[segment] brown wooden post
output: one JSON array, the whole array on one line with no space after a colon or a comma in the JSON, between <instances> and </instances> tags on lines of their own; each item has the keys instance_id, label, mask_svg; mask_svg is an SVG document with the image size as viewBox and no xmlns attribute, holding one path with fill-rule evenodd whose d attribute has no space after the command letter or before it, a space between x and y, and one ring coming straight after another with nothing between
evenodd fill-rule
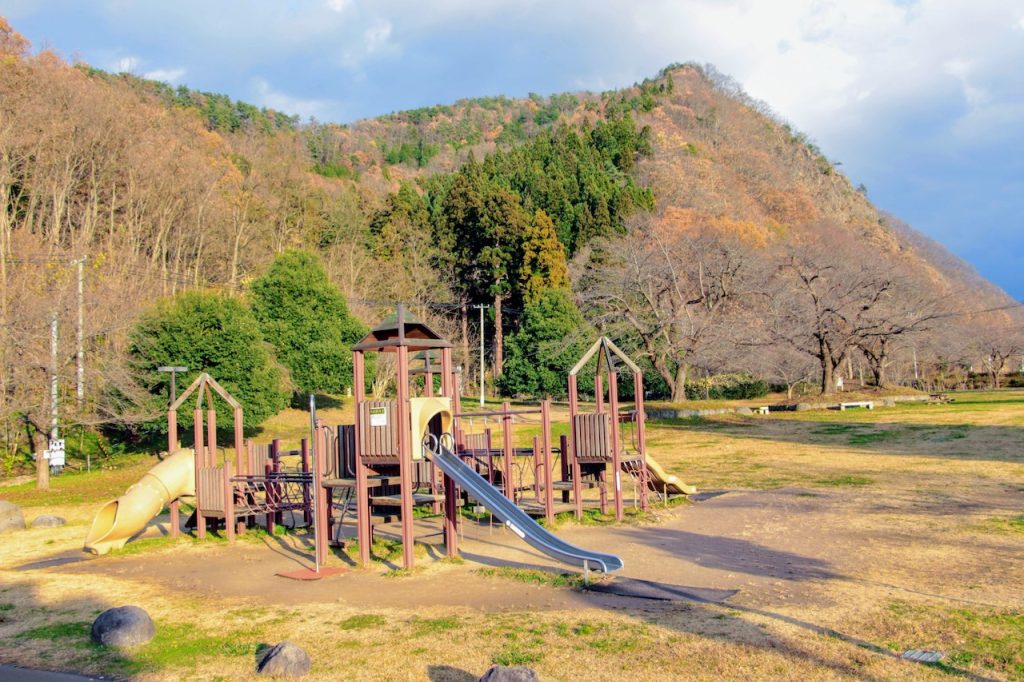
<instances>
[{"instance_id":1,"label":"brown wooden post","mask_svg":"<svg viewBox=\"0 0 1024 682\"><path fill-rule=\"evenodd\" d=\"M224 521L225 533L229 543L234 545L235 539L234 498L234 487L231 480L233 469L230 461L225 461L223 468L224 502L224 510L225 516Z\"/></svg>"},{"instance_id":2,"label":"brown wooden post","mask_svg":"<svg viewBox=\"0 0 1024 682\"><path fill-rule=\"evenodd\" d=\"M541 475L540 437L534 436L532 440L532 449L533 483L534 499L536 503L540 504L542 500L541 495L542 490Z\"/></svg>"},{"instance_id":3,"label":"brown wooden post","mask_svg":"<svg viewBox=\"0 0 1024 682\"><path fill-rule=\"evenodd\" d=\"M317 544L315 548L318 564L323 565L326 561L329 536L328 520L330 516L327 500L326 489L323 485L324 471L325 473L327 441L323 423L318 420L316 427L316 451L319 455L315 463L313 481L315 489L314 493L317 497L317 517L314 521L317 525Z\"/></svg>"},{"instance_id":4,"label":"brown wooden post","mask_svg":"<svg viewBox=\"0 0 1024 682\"><path fill-rule=\"evenodd\" d=\"M244 435L244 431L243 412L242 408L235 408L233 415L235 459L235 470L242 474L246 473L243 467Z\"/></svg>"},{"instance_id":5,"label":"brown wooden post","mask_svg":"<svg viewBox=\"0 0 1024 682\"><path fill-rule=\"evenodd\" d=\"M177 428L177 414L176 410L169 410L167 415L168 419L168 455L172 454L178 449ZM170 533L172 538L176 538L180 536L180 501L176 498L170 502Z\"/></svg>"},{"instance_id":6,"label":"brown wooden post","mask_svg":"<svg viewBox=\"0 0 1024 682\"><path fill-rule=\"evenodd\" d=\"M277 481L277 477L274 475L274 482L267 485L273 490L274 508L272 513L274 525L283 523L283 518L279 506L281 499L281 489ZM270 461L272 465L272 473L276 475L280 470L280 439L273 439L271 443L270 452Z\"/></svg>"},{"instance_id":7,"label":"brown wooden post","mask_svg":"<svg viewBox=\"0 0 1024 682\"><path fill-rule=\"evenodd\" d=\"M553 484L551 436L551 422L550 415L551 401L549 397L542 402L542 431L541 444L542 450L541 457L544 474L543 481L546 518L549 524L554 522L554 507Z\"/></svg>"},{"instance_id":8,"label":"brown wooden post","mask_svg":"<svg viewBox=\"0 0 1024 682\"><path fill-rule=\"evenodd\" d=\"M642 373L634 372L634 384L637 440L640 462L641 481L640 490L640 506L643 511L647 511L649 506L648 487L649 474L646 461L645 414Z\"/></svg>"},{"instance_id":9,"label":"brown wooden post","mask_svg":"<svg viewBox=\"0 0 1024 682\"><path fill-rule=\"evenodd\" d=\"M303 483L303 521L307 527L311 525L312 521L310 484ZM309 444L307 438L303 438L300 443L301 469L304 475L310 474Z\"/></svg>"},{"instance_id":10,"label":"brown wooden post","mask_svg":"<svg viewBox=\"0 0 1024 682\"><path fill-rule=\"evenodd\" d=\"M273 488L270 482L272 478L273 468L270 460L267 460L264 466L265 483L264 488L265 501L267 508L265 515L265 527L268 535L274 536L276 532L274 518L274 514L271 510L274 503L274 497Z\"/></svg>"},{"instance_id":11,"label":"brown wooden post","mask_svg":"<svg viewBox=\"0 0 1024 682\"><path fill-rule=\"evenodd\" d=\"M194 412L194 439L195 461L196 523L196 529L197 537L201 539L205 538L206 532L206 525L205 518L200 510L203 503L200 482L200 471L205 465L205 453L203 419L202 409L198 405Z\"/></svg>"},{"instance_id":12,"label":"brown wooden post","mask_svg":"<svg viewBox=\"0 0 1024 682\"><path fill-rule=\"evenodd\" d=\"M514 502L516 501L513 479L513 450L512 427L512 417L509 413L511 409L510 403L506 400L502 405L502 409L504 413L502 417L503 431L503 477L506 497L510 500Z\"/></svg>"},{"instance_id":13,"label":"brown wooden post","mask_svg":"<svg viewBox=\"0 0 1024 682\"><path fill-rule=\"evenodd\" d=\"M487 461L488 483L493 486L494 484L494 467L492 449L493 451L492 430L488 428L484 430Z\"/></svg>"},{"instance_id":14,"label":"brown wooden post","mask_svg":"<svg viewBox=\"0 0 1024 682\"><path fill-rule=\"evenodd\" d=\"M578 398L577 375L570 374L568 378L568 386L570 417L569 439L567 452L563 453L563 458L568 458L568 465L572 475L573 495L575 506L575 513L577 520L581 520L583 511L582 502L582 474L577 454L575 430L578 413Z\"/></svg>"},{"instance_id":15,"label":"brown wooden post","mask_svg":"<svg viewBox=\"0 0 1024 682\"><path fill-rule=\"evenodd\" d=\"M353 351L353 359L354 395L356 412L355 425L355 439L356 513L357 539L359 550L359 559L362 566L366 567L370 566L371 534L371 523L369 507L369 489L368 472L363 460L361 449L361 422L362 406L365 401L365 384L364 353L360 351Z\"/></svg>"},{"instance_id":16,"label":"brown wooden post","mask_svg":"<svg viewBox=\"0 0 1024 682\"><path fill-rule=\"evenodd\" d=\"M595 376L595 413L600 414L604 409L604 397L603 376L600 372L600 361L597 368L598 370Z\"/></svg>"},{"instance_id":17,"label":"brown wooden post","mask_svg":"<svg viewBox=\"0 0 1024 682\"><path fill-rule=\"evenodd\" d=\"M217 437L216 430L217 426L216 419L216 414L213 403L212 396L208 396L209 403L207 411L207 445L206 449L208 464L206 465L212 467L217 465Z\"/></svg>"},{"instance_id":18,"label":"brown wooden post","mask_svg":"<svg viewBox=\"0 0 1024 682\"><path fill-rule=\"evenodd\" d=\"M618 416L617 372L610 370L608 382L609 406L609 417L611 424L611 439L614 503L616 521L621 521L623 518L624 508L622 496L621 473L621 463L622 457L620 437L620 426Z\"/></svg>"},{"instance_id":19,"label":"brown wooden post","mask_svg":"<svg viewBox=\"0 0 1024 682\"><path fill-rule=\"evenodd\" d=\"M560 453L560 469L561 481L566 481L570 480L569 463L569 454L568 437L561 434L559 443ZM561 494L563 503L568 503L570 500L570 491L562 489Z\"/></svg>"},{"instance_id":20,"label":"brown wooden post","mask_svg":"<svg viewBox=\"0 0 1024 682\"><path fill-rule=\"evenodd\" d=\"M410 442L411 425L409 411L409 370L408 347L404 345L404 335L398 348L397 379L397 417L396 434L399 447L400 507L403 543L403 566L407 569L414 568L414 541L412 471L412 449L414 444ZM404 311L400 306L398 320L399 327L404 333Z\"/></svg>"},{"instance_id":21,"label":"brown wooden post","mask_svg":"<svg viewBox=\"0 0 1024 682\"><path fill-rule=\"evenodd\" d=\"M455 383L452 368L452 352L451 348L443 348L441 351L441 371L442 383L441 390L443 396L453 397Z\"/></svg>"}]
</instances>

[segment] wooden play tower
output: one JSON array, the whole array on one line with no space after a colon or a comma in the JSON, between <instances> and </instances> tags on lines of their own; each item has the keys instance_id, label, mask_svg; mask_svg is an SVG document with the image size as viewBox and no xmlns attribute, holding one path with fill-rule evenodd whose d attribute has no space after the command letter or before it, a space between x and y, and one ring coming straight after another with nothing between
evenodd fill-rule
<instances>
[{"instance_id":1,"label":"wooden play tower","mask_svg":"<svg viewBox=\"0 0 1024 682\"><path fill-rule=\"evenodd\" d=\"M448 557L457 557L458 492L454 481L444 475L441 495L414 495L417 487L414 477L423 472L433 480L438 474L424 457L423 438L448 438L453 430L453 416L458 410L450 343L399 305L396 314L384 321L353 347L354 394L356 402L355 437L356 518L360 562L366 566L370 563L372 538L371 501L372 490L399 484L397 504L401 521L404 568L412 568L414 563L414 503L443 503L444 515L443 534ZM365 387L365 355L369 352L396 354L395 397L387 400L367 399ZM413 376L425 377L424 396L413 398ZM421 371L412 370L410 365L415 353L426 360ZM441 376L440 395L435 395L432 377L438 368ZM440 351L440 369L430 363L431 352ZM376 506L381 498L373 498Z\"/></svg>"}]
</instances>

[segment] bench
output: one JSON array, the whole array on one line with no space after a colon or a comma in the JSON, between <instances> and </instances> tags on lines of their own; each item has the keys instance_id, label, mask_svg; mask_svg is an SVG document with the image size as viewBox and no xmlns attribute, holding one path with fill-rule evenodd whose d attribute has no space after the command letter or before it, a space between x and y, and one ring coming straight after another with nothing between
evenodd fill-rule
<instances>
[{"instance_id":1,"label":"bench","mask_svg":"<svg viewBox=\"0 0 1024 682\"><path fill-rule=\"evenodd\" d=\"M761 415L769 415L769 406L758 406L751 408L753 413Z\"/></svg>"},{"instance_id":2,"label":"bench","mask_svg":"<svg viewBox=\"0 0 1024 682\"><path fill-rule=\"evenodd\" d=\"M852 402L846 402L840 403L839 407L840 411L844 411L849 408L859 407L871 410L874 408L874 403L871 401L856 401Z\"/></svg>"}]
</instances>

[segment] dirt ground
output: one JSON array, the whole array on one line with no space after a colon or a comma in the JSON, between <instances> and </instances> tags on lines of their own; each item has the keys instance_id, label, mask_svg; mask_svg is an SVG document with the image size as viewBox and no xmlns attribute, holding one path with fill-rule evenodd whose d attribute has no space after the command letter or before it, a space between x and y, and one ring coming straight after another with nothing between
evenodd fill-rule
<instances>
[{"instance_id":1,"label":"dirt ground","mask_svg":"<svg viewBox=\"0 0 1024 682\"><path fill-rule=\"evenodd\" d=\"M247 679L257 645L291 638L311 651L316 678L470 680L495 662L528 664L550 680L591 679L924 679L950 676L977 679L1024 679L1024 394L1004 393L937 407L655 423L650 426L652 452L664 466L702 488L693 502L626 525L561 525L556 532L572 543L622 556L626 567L600 589L617 589L648 580L691 599L644 599L584 589L560 576L561 569L498 525L465 523L461 562L443 561L435 520L418 519L418 569L409 575L388 562L314 582L289 581L274 574L309 564L308 540L300 536L247 538L232 548L220 542L159 544L137 553L91 559L78 552L93 504L67 506L68 527L6 535L0 555L0 662L153 679ZM145 606L164 629L195 645L115 659L73 639L98 609L130 602ZM899 659L907 649L938 650L946 656L937 666ZM351 563L340 552L330 564L345 567ZM147 531L156 537L167 529L158 522Z\"/></svg>"}]
</instances>

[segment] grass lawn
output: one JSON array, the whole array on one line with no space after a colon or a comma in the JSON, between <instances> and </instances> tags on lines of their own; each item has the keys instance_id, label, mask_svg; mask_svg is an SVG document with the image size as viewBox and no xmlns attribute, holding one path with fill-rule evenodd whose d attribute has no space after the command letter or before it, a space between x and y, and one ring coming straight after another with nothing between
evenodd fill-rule
<instances>
[{"instance_id":1,"label":"grass lawn","mask_svg":"<svg viewBox=\"0 0 1024 682\"><path fill-rule=\"evenodd\" d=\"M608 524L590 514L585 525L559 518L557 533L626 556L625 575L693 587L738 590L727 602L611 602L583 592L579 574L501 561L481 563L479 545L461 561L432 560L433 550L417 543L418 570L383 572L400 556L400 547L384 540L373 547L378 566L322 582L316 597L281 600L261 589L246 595L244 585L262 572L258 552L288 552L285 542L255 533L233 549L218 541L148 539L128 544L125 552L93 562L16 571L26 563L75 554L95 507L126 489L154 462L151 457L128 455L106 470L55 476L51 493L38 493L31 484L0 488L0 497L23 506L27 516L57 512L70 519L67 527L7 533L0 544L0 662L142 680L251 680L258 651L283 639L301 644L313 657L312 679L472 680L494 663L532 666L544 680L701 679L1024 679L1024 391L954 393L954 404L907 404L873 410L825 411L649 421L649 451L665 469L702 490L727 494L663 510L643 523ZM88 643L88 626L101 609L129 603L143 604L157 622L158 638L136 650L118 653ZM267 423L258 438L281 437L290 448L308 431L308 413L290 409ZM242 590L202 591L203 570L233 552L245 557L228 579ZM940 663L928 666L898 659L908 649L936 649L945 655ZM517 422L516 445L526 447L541 427L526 417ZM328 423L352 420L350 401L320 412ZM195 565L198 571L167 579L161 567ZM565 408L555 406L554 438L567 430ZM455 598L463 591L483 595L475 607ZM380 600L350 591L353 584L380 591ZM489 595L500 595L514 606L490 606Z\"/></svg>"}]
</instances>

